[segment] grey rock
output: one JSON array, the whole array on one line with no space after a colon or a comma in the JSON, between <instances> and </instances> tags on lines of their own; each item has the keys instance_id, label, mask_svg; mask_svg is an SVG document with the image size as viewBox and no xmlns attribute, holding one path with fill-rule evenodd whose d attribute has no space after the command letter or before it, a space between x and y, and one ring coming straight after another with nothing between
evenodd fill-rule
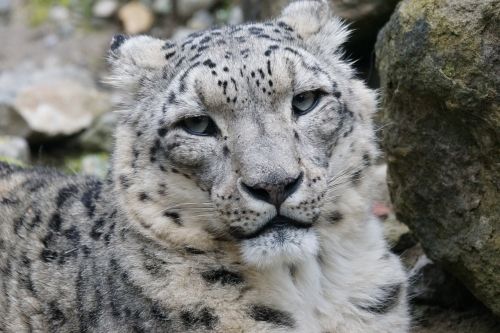
<instances>
[{"instance_id":1,"label":"grey rock","mask_svg":"<svg viewBox=\"0 0 500 333\"><path fill-rule=\"evenodd\" d=\"M153 11L157 14L165 15L171 13L173 8L172 4L172 0L154 0L152 7Z\"/></svg>"},{"instance_id":2,"label":"grey rock","mask_svg":"<svg viewBox=\"0 0 500 333\"><path fill-rule=\"evenodd\" d=\"M111 17L117 12L119 5L118 1L114 0L100 0L96 2L95 2L92 8L92 13L94 17L101 18L109 18Z\"/></svg>"},{"instance_id":3,"label":"grey rock","mask_svg":"<svg viewBox=\"0 0 500 333\"><path fill-rule=\"evenodd\" d=\"M78 141L80 146L85 150L93 150L111 152L113 141L113 133L115 128L118 121L118 115L113 112L107 112L99 117L95 120L91 127L86 130L79 136Z\"/></svg>"},{"instance_id":4,"label":"grey rock","mask_svg":"<svg viewBox=\"0 0 500 333\"><path fill-rule=\"evenodd\" d=\"M177 2L177 6L176 10L178 15L184 18L188 18L192 16L196 12L203 9L208 10L217 3L217 0L181 0Z\"/></svg>"},{"instance_id":5,"label":"grey rock","mask_svg":"<svg viewBox=\"0 0 500 333\"><path fill-rule=\"evenodd\" d=\"M5 15L9 14L12 8L12 1L10 0L0 0L0 15Z\"/></svg>"},{"instance_id":6,"label":"grey rock","mask_svg":"<svg viewBox=\"0 0 500 333\"><path fill-rule=\"evenodd\" d=\"M151 9L142 3L140 2L129 2L120 8L118 12L118 16L122 23L124 28L125 32L132 35L146 32L150 30L154 23L155 19L154 15Z\"/></svg>"},{"instance_id":7,"label":"grey rock","mask_svg":"<svg viewBox=\"0 0 500 333\"><path fill-rule=\"evenodd\" d=\"M384 118L384 144L388 160L389 186L395 210L399 219L410 227L419 239L428 256L458 278L487 306L496 314L500 315L500 109L498 102L500 52L498 52L500 24L500 3L496 0L404 0L380 35L377 44L377 56L383 92L382 106Z\"/></svg>"},{"instance_id":8,"label":"grey rock","mask_svg":"<svg viewBox=\"0 0 500 333\"><path fill-rule=\"evenodd\" d=\"M241 6L234 6L229 9L229 11L227 20L227 24L232 25L237 25L243 23L244 19L244 15Z\"/></svg>"},{"instance_id":9,"label":"grey rock","mask_svg":"<svg viewBox=\"0 0 500 333\"><path fill-rule=\"evenodd\" d=\"M210 27L214 24L214 19L212 15L206 10L199 10L188 20L187 24L186 24L188 28L196 30L202 30L206 29Z\"/></svg>"},{"instance_id":10,"label":"grey rock","mask_svg":"<svg viewBox=\"0 0 500 333\"><path fill-rule=\"evenodd\" d=\"M6 160L8 161L13 160L18 161L24 163L29 163L30 159L30 153L29 146L27 142L24 138L20 137L12 136L0 136L0 160Z\"/></svg>"},{"instance_id":11,"label":"grey rock","mask_svg":"<svg viewBox=\"0 0 500 333\"><path fill-rule=\"evenodd\" d=\"M0 75L0 110L5 111L0 114L1 123L0 133L22 136L33 142L45 141L62 136L67 136L75 134L90 126L94 119L99 115L110 109L109 96L97 89L91 76L86 70L72 66L58 66L36 69L29 64L12 71L6 71Z\"/></svg>"}]
</instances>

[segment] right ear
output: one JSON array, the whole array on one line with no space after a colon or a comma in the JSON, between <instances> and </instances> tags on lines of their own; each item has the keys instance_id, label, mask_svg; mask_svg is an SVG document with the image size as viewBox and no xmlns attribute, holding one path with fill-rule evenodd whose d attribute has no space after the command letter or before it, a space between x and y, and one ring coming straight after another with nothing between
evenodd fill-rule
<instances>
[{"instance_id":1,"label":"right ear","mask_svg":"<svg viewBox=\"0 0 500 333\"><path fill-rule=\"evenodd\" d=\"M110 47L108 60L111 66L111 74L107 81L118 90L131 96L135 95L139 89L142 81L151 77L163 69L175 48L172 48L173 44L154 38L147 36L137 36L131 37L119 34L114 36L111 42Z\"/></svg>"}]
</instances>

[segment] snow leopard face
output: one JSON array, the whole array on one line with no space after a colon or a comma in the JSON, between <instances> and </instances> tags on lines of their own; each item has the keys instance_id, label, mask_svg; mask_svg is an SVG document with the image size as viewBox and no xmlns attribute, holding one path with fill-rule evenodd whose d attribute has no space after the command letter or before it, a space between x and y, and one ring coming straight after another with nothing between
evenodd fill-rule
<instances>
[{"instance_id":1,"label":"snow leopard face","mask_svg":"<svg viewBox=\"0 0 500 333\"><path fill-rule=\"evenodd\" d=\"M135 221L138 227L154 239L196 248L208 246L216 241L224 241L240 247L244 258L248 263L262 265L303 260L316 253L321 243L317 232L321 225L338 221L343 215L337 203L347 187L362 187L363 177L375 154L370 116L375 108L374 94L355 78L349 64L342 60L341 46L348 34L339 21L331 16L325 1L300 1L289 5L278 19L263 23L228 27L193 34L181 42L165 41L143 36L129 38L117 35L111 45L112 82L121 91L122 121L117 131L113 168L113 178L123 207Z\"/></svg>"}]
</instances>

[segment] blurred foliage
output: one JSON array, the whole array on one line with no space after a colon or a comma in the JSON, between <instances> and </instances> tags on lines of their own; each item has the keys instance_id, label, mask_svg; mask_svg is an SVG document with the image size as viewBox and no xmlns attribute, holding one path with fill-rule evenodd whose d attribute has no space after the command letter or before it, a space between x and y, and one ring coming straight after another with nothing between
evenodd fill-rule
<instances>
[{"instance_id":1,"label":"blurred foliage","mask_svg":"<svg viewBox=\"0 0 500 333\"><path fill-rule=\"evenodd\" d=\"M16 159L4 156L0 156L0 162L8 163L9 164L17 165L22 167L26 167L26 165L22 162Z\"/></svg>"},{"instance_id":2,"label":"blurred foliage","mask_svg":"<svg viewBox=\"0 0 500 333\"><path fill-rule=\"evenodd\" d=\"M64 7L75 11L79 13L86 18L90 18L92 14L92 6L96 0L30 0L28 4L30 16L30 25L36 26L44 23L49 19L50 11L53 7L58 6Z\"/></svg>"}]
</instances>

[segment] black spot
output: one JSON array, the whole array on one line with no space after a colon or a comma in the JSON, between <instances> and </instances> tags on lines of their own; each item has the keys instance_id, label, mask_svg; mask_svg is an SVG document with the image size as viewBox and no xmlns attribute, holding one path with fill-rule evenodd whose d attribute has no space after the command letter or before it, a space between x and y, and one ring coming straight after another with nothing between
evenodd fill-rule
<instances>
[{"instance_id":1,"label":"black spot","mask_svg":"<svg viewBox=\"0 0 500 333\"><path fill-rule=\"evenodd\" d=\"M120 175L119 178L120 184L121 184L123 188L127 189L130 186L130 182L129 178L125 175Z\"/></svg>"},{"instance_id":2,"label":"black spot","mask_svg":"<svg viewBox=\"0 0 500 333\"><path fill-rule=\"evenodd\" d=\"M101 190L101 183L97 181L92 181L89 185L89 189L83 193L81 200L82 204L86 207L88 215L92 219L95 213L96 203L96 202L99 197Z\"/></svg>"},{"instance_id":3,"label":"black spot","mask_svg":"<svg viewBox=\"0 0 500 333\"><path fill-rule=\"evenodd\" d=\"M159 133L157 134L161 137L164 137L165 136L167 132L167 128L163 127L161 128L159 128L157 132Z\"/></svg>"},{"instance_id":4,"label":"black spot","mask_svg":"<svg viewBox=\"0 0 500 333\"><path fill-rule=\"evenodd\" d=\"M341 97L341 92L340 91L336 91L333 93L334 97L339 98Z\"/></svg>"},{"instance_id":5,"label":"black spot","mask_svg":"<svg viewBox=\"0 0 500 333\"><path fill-rule=\"evenodd\" d=\"M171 51L173 52L166 53L165 58L167 60L174 56L176 53L176 51Z\"/></svg>"},{"instance_id":6,"label":"black spot","mask_svg":"<svg viewBox=\"0 0 500 333\"><path fill-rule=\"evenodd\" d=\"M63 312L59 309L56 302L52 300L49 304L49 310L50 324L53 328L56 327L61 327L66 321L66 319Z\"/></svg>"},{"instance_id":7,"label":"black spot","mask_svg":"<svg viewBox=\"0 0 500 333\"><path fill-rule=\"evenodd\" d=\"M72 226L68 229L64 230L64 236L69 240L75 245L76 245L79 243L80 239L80 234L76 226Z\"/></svg>"},{"instance_id":8,"label":"black spot","mask_svg":"<svg viewBox=\"0 0 500 333\"><path fill-rule=\"evenodd\" d=\"M41 260L44 262L52 262L56 260L58 256L58 253L55 251L48 249L43 249L41 253Z\"/></svg>"},{"instance_id":9,"label":"black spot","mask_svg":"<svg viewBox=\"0 0 500 333\"><path fill-rule=\"evenodd\" d=\"M202 328L209 329L214 329L218 321L218 317L214 314L214 310L208 307L201 307L201 308L190 310L185 310L181 311L180 316L183 323L186 329L198 329Z\"/></svg>"},{"instance_id":10,"label":"black spot","mask_svg":"<svg viewBox=\"0 0 500 333\"><path fill-rule=\"evenodd\" d=\"M174 223L180 226L184 225L183 224L179 214L177 212L173 212L167 211L163 213L163 216L168 217L172 219Z\"/></svg>"},{"instance_id":11,"label":"black spot","mask_svg":"<svg viewBox=\"0 0 500 333\"><path fill-rule=\"evenodd\" d=\"M282 21L280 21L277 23L279 27L283 28L287 31L293 32L294 30L289 25Z\"/></svg>"},{"instance_id":12,"label":"black spot","mask_svg":"<svg viewBox=\"0 0 500 333\"><path fill-rule=\"evenodd\" d=\"M185 247L186 252L192 254L198 255L205 254L205 251L200 250L192 247Z\"/></svg>"},{"instance_id":13,"label":"black spot","mask_svg":"<svg viewBox=\"0 0 500 333\"><path fill-rule=\"evenodd\" d=\"M170 92L168 100L169 103L172 104L176 102L176 97L174 92L172 92L174 91Z\"/></svg>"},{"instance_id":14,"label":"black spot","mask_svg":"<svg viewBox=\"0 0 500 333\"><path fill-rule=\"evenodd\" d=\"M232 272L227 270L223 268L219 268L219 269L202 272L201 275L204 280L212 284L219 282L223 285L236 285L240 284L244 282L242 275L238 272Z\"/></svg>"},{"instance_id":15,"label":"black spot","mask_svg":"<svg viewBox=\"0 0 500 333\"><path fill-rule=\"evenodd\" d=\"M370 166L371 164L371 159L369 153L364 153L362 159L363 157L363 162L365 166Z\"/></svg>"},{"instance_id":16,"label":"black spot","mask_svg":"<svg viewBox=\"0 0 500 333\"><path fill-rule=\"evenodd\" d=\"M333 224L343 219L343 214L342 214L338 211L333 211L333 212L329 214L328 218L329 222Z\"/></svg>"},{"instance_id":17,"label":"black spot","mask_svg":"<svg viewBox=\"0 0 500 333\"><path fill-rule=\"evenodd\" d=\"M211 39L211 37L207 36L205 37L201 40L200 41L199 43L202 44L208 43Z\"/></svg>"},{"instance_id":18,"label":"black spot","mask_svg":"<svg viewBox=\"0 0 500 333\"><path fill-rule=\"evenodd\" d=\"M89 234L91 238L95 240L99 240L99 239L103 233L103 227L105 223L105 220L102 218L96 220Z\"/></svg>"},{"instance_id":19,"label":"black spot","mask_svg":"<svg viewBox=\"0 0 500 333\"><path fill-rule=\"evenodd\" d=\"M368 305L355 305L359 308L366 311L378 314L386 314L391 310L398 304L401 292L403 288L401 284L395 284L393 285L389 285L381 287L380 289L384 295L383 299L379 299L378 302Z\"/></svg>"},{"instance_id":20,"label":"black spot","mask_svg":"<svg viewBox=\"0 0 500 333\"><path fill-rule=\"evenodd\" d=\"M110 47L111 51L114 51L120 47L128 38L128 37L122 34L117 34L113 36Z\"/></svg>"},{"instance_id":21,"label":"black spot","mask_svg":"<svg viewBox=\"0 0 500 333\"><path fill-rule=\"evenodd\" d=\"M53 215L49 222L49 228L55 232L59 232L61 230L62 220L60 214L56 212Z\"/></svg>"},{"instance_id":22,"label":"black spot","mask_svg":"<svg viewBox=\"0 0 500 333\"><path fill-rule=\"evenodd\" d=\"M271 76L272 75L271 66L270 60L268 60L267 63L267 68L268 74Z\"/></svg>"},{"instance_id":23,"label":"black spot","mask_svg":"<svg viewBox=\"0 0 500 333\"><path fill-rule=\"evenodd\" d=\"M210 60L212 59L208 59L203 62L204 65L209 67L210 68L215 68L216 66L216 64L212 61Z\"/></svg>"},{"instance_id":24,"label":"black spot","mask_svg":"<svg viewBox=\"0 0 500 333\"><path fill-rule=\"evenodd\" d=\"M223 71L228 72L229 71L228 67L223 67Z\"/></svg>"},{"instance_id":25,"label":"black spot","mask_svg":"<svg viewBox=\"0 0 500 333\"><path fill-rule=\"evenodd\" d=\"M249 312L250 317L257 321L261 321L268 322L277 326L282 326L292 328L295 326L295 321L289 313L284 311L277 310L264 305L259 304L255 304L250 307Z\"/></svg>"},{"instance_id":26,"label":"black spot","mask_svg":"<svg viewBox=\"0 0 500 333\"><path fill-rule=\"evenodd\" d=\"M362 177L362 170L358 170L352 174L351 177L351 182L355 185L359 184L360 181Z\"/></svg>"},{"instance_id":27,"label":"black spot","mask_svg":"<svg viewBox=\"0 0 500 333\"><path fill-rule=\"evenodd\" d=\"M147 195L148 194L144 192L140 192L138 196L139 200L142 201L142 202L151 200L151 198Z\"/></svg>"},{"instance_id":28,"label":"black spot","mask_svg":"<svg viewBox=\"0 0 500 333\"><path fill-rule=\"evenodd\" d=\"M68 186L63 188L59 190L56 200L56 204L59 209L72 195L78 193L78 189L76 185L70 185Z\"/></svg>"}]
</instances>

